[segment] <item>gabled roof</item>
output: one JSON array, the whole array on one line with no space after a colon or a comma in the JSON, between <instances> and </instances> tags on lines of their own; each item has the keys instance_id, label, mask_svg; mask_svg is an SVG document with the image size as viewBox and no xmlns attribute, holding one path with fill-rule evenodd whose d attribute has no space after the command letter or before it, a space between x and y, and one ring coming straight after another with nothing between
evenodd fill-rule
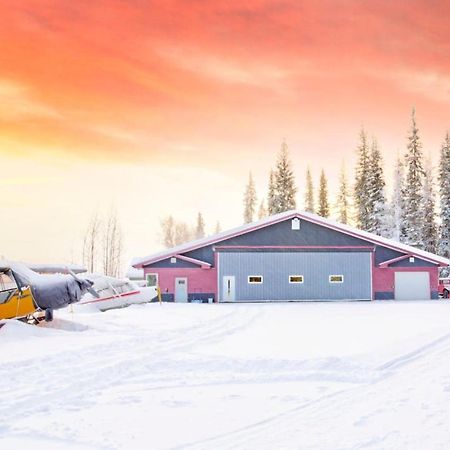
<instances>
[{"instance_id":1,"label":"gabled roof","mask_svg":"<svg viewBox=\"0 0 450 450\"><path fill-rule=\"evenodd\" d=\"M348 235L407 254L410 254L442 266L447 266L450 262L448 259L386 238L346 225L324 218L315 214L295 210L291 210L268 217L261 220L240 226L211 236L188 242L166 250L144 257L134 259L132 265L137 268L160 261L167 258L181 254L210 245L272 225L295 217Z\"/></svg>"}]
</instances>

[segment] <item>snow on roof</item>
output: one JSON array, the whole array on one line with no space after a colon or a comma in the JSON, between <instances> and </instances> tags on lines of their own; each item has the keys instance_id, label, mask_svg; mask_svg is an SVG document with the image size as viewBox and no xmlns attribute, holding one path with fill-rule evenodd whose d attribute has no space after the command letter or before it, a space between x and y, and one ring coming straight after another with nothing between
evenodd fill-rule
<instances>
[{"instance_id":1,"label":"snow on roof","mask_svg":"<svg viewBox=\"0 0 450 450\"><path fill-rule=\"evenodd\" d=\"M416 248L369 232L360 230L354 227L330 220L314 214L297 210L290 210L247 224L210 236L188 242L160 252L140 258L134 258L131 265L136 268L141 268L145 265L159 261L163 259L197 249L205 246L214 244L230 238L256 230L295 217L342 232L367 241L409 254L446 266L450 263L449 259Z\"/></svg>"},{"instance_id":2,"label":"snow on roof","mask_svg":"<svg viewBox=\"0 0 450 450\"><path fill-rule=\"evenodd\" d=\"M68 269L75 273L82 273L87 272L86 268L82 266L74 264L47 264L41 263L37 264L33 263L34 264L25 264L34 271L41 273L53 274L56 273L67 273Z\"/></svg>"},{"instance_id":3,"label":"snow on roof","mask_svg":"<svg viewBox=\"0 0 450 450\"><path fill-rule=\"evenodd\" d=\"M131 280L144 280L144 273L143 269L136 268L131 265L127 268L126 275L126 277L130 279Z\"/></svg>"}]
</instances>

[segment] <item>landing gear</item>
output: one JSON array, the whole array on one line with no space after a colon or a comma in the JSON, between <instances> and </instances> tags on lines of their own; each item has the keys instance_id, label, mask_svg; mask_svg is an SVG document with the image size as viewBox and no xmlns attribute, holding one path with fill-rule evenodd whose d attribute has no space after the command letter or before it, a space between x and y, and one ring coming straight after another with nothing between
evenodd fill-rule
<instances>
[{"instance_id":1,"label":"landing gear","mask_svg":"<svg viewBox=\"0 0 450 450\"><path fill-rule=\"evenodd\" d=\"M45 310L45 320L46 322L50 322L53 321L53 310L50 308Z\"/></svg>"},{"instance_id":2,"label":"landing gear","mask_svg":"<svg viewBox=\"0 0 450 450\"><path fill-rule=\"evenodd\" d=\"M448 299L449 297L449 291L446 289L444 289L443 292L443 297L444 299Z\"/></svg>"}]
</instances>

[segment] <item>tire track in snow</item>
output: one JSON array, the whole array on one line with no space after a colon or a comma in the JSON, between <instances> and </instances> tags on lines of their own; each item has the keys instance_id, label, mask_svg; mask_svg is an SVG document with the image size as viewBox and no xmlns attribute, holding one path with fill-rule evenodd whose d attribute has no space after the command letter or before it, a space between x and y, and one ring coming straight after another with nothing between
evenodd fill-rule
<instances>
[{"instance_id":1,"label":"tire track in snow","mask_svg":"<svg viewBox=\"0 0 450 450\"><path fill-rule=\"evenodd\" d=\"M143 384L146 380L151 381L152 367L168 355L174 356L189 349L197 343L206 339L213 342L249 326L263 312L253 309L249 311L239 309L220 316L216 319L205 321L194 326L171 330L167 332L149 333L143 336L140 329L139 334L118 342L114 345L108 344L75 350L71 349L69 353L58 353L46 359L45 364L38 357L9 365L0 370L0 378L13 380L14 388L1 393L0 415L9 418L10 422L15 419L45 411L50 407L63 407L69 403L72 409L79 401L83 406L92 402L92 398L100 395L103 389L125 382L130 383L137 379ZM42 381L42 389L36 392L28 380L36 377ZM66 373L62 373L58 368L59 363L72 369ZM126 355L117 361L119 354ZM149 377L142 377L144 371ZM146 356L142 361L142 354ZM86 397L91 398L90 402Z\"/></svg>"},{"instance_id":2,"label":"tire track in snow","mask_svg":"<svg viewBox=\"0 0 450 450\"><path fill-rule=\"evenodd\" d=\"M381 372L381 374L366 382L361 382L356 386L349 387L302 403L296 407L290 408L268 418L258 421L237 429L204 439L174 447L171 450L199 450L213 448L217 450L230 450L254 448L256 442L263 442L262 436L280 434L281 430L290 430L298 426L298 414L303 413L309 408L316 408L323 404L323 408L327 408L329 400L337 400L341 398L345 401L349 396L356 395L364 388L378 384L395 375L397 369L428 355L432 352L449 345L450 337L450 332L441 337L389 361L375 368L374 372ZM296 448L295 442L288 448ZM275 448L268 444L265 448Z\"/></svg>"},{"instance_id":3,"label":"tire track in snow","mask_svg":"<svg viewBox=\"0 0 450 450\"><path fill-rule=\"evenodd\" d=\"M406 353L402 355L384 363L378 367L379 370L394 369L400 367L413 361L419 358L425 354L430 350L436 349L444 343L450 340L450 333L447 333L439 338L434 340L427 344L417 348L417 349Z\"/></svg>"}]
</instances>

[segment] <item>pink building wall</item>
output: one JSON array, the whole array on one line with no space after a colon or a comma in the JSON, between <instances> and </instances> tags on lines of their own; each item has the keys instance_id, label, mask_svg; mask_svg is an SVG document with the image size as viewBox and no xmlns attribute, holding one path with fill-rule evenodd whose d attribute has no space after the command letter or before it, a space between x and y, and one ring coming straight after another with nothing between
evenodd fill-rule
<instances>
[{"instance_id":1,"label":"pink building wall","mask_svg":"<svg viewBox=\"0 0 450 450\"><path fill-rule=\"evenodd\" d=\"M159 285L163 294L174 294L175 286L175 278L180 277L188 277L188 293L213 293L217 300L217 272L215 268L149 268L144 270L145 275L149 273L157 273L158 275Z\"/></svg>"},{"instance_id":2,"label":"pink building wall","mask_svg":"<svg viewBox=\"0 0 450 450\"><path fill-rule=\"evenodd\" d=\"M373 267L373 292L394 292L395 284L395 272L428 272L430 277L430 288L432 292L438 290L438 277L439 272L437 267L389 267L385 268Z\"/></svg>"}]
</instances>

